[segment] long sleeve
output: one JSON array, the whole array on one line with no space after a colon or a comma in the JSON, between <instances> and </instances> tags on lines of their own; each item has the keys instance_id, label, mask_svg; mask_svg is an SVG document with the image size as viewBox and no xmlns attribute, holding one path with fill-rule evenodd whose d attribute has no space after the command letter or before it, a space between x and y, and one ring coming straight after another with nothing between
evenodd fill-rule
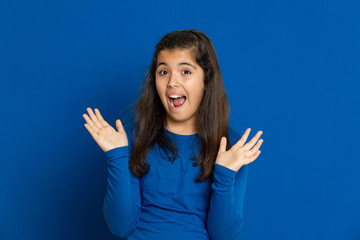
<instances>
[{"instance_id":1,"label":"long sleeve","mask_svg":"<svg viewBox=\"0 0 360 240\"><path fill-rule=\"evenodd\" d=\"M214 177L214 180L212 184L212 190L207 220L207 229L211 239L214 240L234 240L239 239L243 221L243 210L246 187L247 179L247 165L241 167L239 171L237 172L215 163L215 168L213 173Z\"/></svg>"},{"instance_id":2,"label":"long sleeve","mask_svg":"<svg viewBox=\"0 0 360 240\"><path fill-rule=\"evenodd\" d=\"M141 209L141 203L139 179L129 168L129 146L112 149L106 152L105 153L107 159L108 173L108 177L107 190L105 196L103 207L103 211L105 219L112 233L121 238L125 238L135 230L139 217Z\"/></svg>"}]
</instances>

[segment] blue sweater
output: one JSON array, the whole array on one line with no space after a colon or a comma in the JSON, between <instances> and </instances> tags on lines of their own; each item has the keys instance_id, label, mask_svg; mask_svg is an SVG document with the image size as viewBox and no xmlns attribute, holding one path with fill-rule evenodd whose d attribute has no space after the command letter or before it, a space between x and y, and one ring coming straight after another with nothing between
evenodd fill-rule
<instances>
[{"instance_id":1,"label":"blue sweater","mask_svg":"<svg viewBox=\"0 0 360 240\"><path fill-rule=\"evenodd\" d=\"M169 161L166 154L156 145L152 148L147 157L147 161L150 165L149 171L145 176L140 178L133 173L128 163L134 140L132 134L132 129L127 126L125 130L129 141L129 146L116 148L105 152L108 169L108 180L107 189L104 201L103 210L106 221L112 233L123 239L161 240L166 239L226 240L239 239L240 231L242 227L244 199L247 179L247 164L237 172L215 163L214 178L213 182L210 178L198 183L194 181L201 175L201 166L193 167L195 161L191 160L199 150L200 142L196 134L192 135L180 135L164 130L166 135L175 145L178 151L178 155L174 162ZM229 137L231 145L235 144L241 137L229 128Z\"/></svg>"}]
</instances>

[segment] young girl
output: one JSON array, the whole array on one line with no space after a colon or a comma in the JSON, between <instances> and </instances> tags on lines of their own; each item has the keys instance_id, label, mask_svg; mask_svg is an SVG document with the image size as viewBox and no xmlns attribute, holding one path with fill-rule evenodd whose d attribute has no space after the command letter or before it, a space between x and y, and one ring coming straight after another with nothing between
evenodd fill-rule
<instances>
[{"instance_id":1,"label":"young girl","mask_svg":"<svg viewBox=\"0 0 360 240\"><path fill-rule=\"evenodd\" d=\"M263 141L260 137L261 130L246 144L250 128L241 137L228 126L228 104L215 51L211 42L204 33L194 30L184 30L170 33L164 36L157 45L149 71L146 77L141 96L136 105L136 115L134 124L123 126L120 120L116 121L117 132L103 119L98 109L87 108L88 114L83 115L86 121L85 127L105 153L108 165L108 185L103 207L104 215L110 230L120 238L152 240L169 239L201 239L225 240L238 239L243 220L243 208L247 177L247 165L256 159L260 153L259 149Z\"/></svg>"}]
</instances>

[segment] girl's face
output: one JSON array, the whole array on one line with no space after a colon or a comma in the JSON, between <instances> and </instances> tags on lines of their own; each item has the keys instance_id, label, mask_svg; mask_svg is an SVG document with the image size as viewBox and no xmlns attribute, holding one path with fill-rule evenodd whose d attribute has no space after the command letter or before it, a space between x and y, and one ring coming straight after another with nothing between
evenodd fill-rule
<instances>
[{"instance_id":1,"label":"girl's face","mask_svg":"<svg viewBox=\"0 0 360 240\"><path fill-rule=\"evenodd\" d=\"M175 50L164 50L160 51L157 57L157 67L155 76L156 88L159 96L166 111L166 128L175 133L185 135L196 133L195 124L195 115L201 102L205 88L204 85L204 70L192 59L190 50L182 49L177 49Z\"/></svg>"}]
</instances>

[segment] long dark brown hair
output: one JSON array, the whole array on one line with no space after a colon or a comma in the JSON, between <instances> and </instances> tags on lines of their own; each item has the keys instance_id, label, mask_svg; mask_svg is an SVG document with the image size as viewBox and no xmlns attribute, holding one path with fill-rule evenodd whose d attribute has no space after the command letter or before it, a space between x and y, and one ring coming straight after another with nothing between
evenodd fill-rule
<instances>
[{"instance_id":1,"label":"long dark brown hair","mask_svg":"<svg viewBox=\"0 0 360 240\"><path fill-rule=\"evenodd\" d=\"M228 100L225 91L222 77L215 50L209 38L202 32L195 30L181 30L166 34L157 44L149 70L146 75L141 90L141 96L136 104L135 123L134 122L135 139L132 152L130 159L130 166L135 174L140 177L145 175L149 171L149 166L146 160L146 156L156 142L164 151L168 153L170 160L175 160L177 152L176 148L165 135L164 128L166 113L156 89L155 82L155 78L157 63L157 58L160 51L165 50L186 49L190 50L193 58L203 70L205 74L204 84L206 89L203 95L202 101L196 113L195 127L197 131L197 135L201 144L199 152L192 160L198 160L192 164L195 166L201 165L201 175L195 182L203 181L212 174L220 142L222 135L228 139ZM231 147L228 140L228 148Z\"/></svg>"}]
</instances>

